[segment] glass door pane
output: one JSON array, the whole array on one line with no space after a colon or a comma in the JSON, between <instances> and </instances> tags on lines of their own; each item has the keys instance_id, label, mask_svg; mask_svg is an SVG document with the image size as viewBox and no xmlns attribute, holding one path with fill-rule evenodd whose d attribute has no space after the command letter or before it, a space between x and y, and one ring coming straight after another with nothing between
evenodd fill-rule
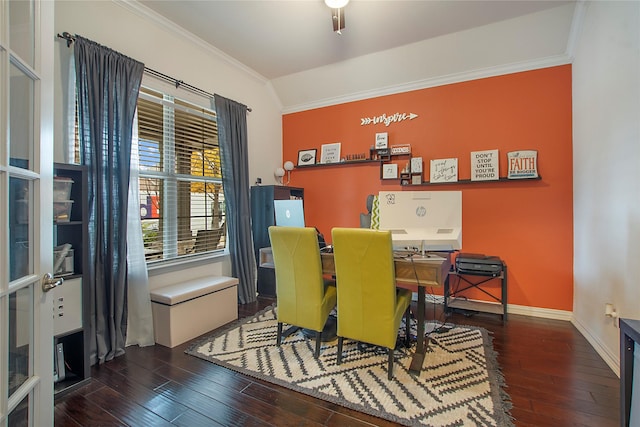
<instances>
[{"instance_id":1,"label":"glass door pane","mask_svg":"<svg viewBox=\"0 0 640 427\"><path fill-rule=\"evenodd\" d=\"M10 49L27 64L31 67L34 67L35 41L35 24L34 1L30 0L13 0L8 2L9 8Z\"/></svg>"},{"instance_id":2,"label":"glass door pane","mask_svg":"<svg viewBox=\"0 0 640 427\"><path fill-rule=\"evenodd\" d=\"M9 131L10 153L10 165L26 169L33 169L34 137L34 80L21 69L12 63L10 67L9 99L10 105Z\"/></svg>"},{"instance_id":3,"label":"glass door pane","mask_svg":"<svg viewBox=\"0 0 640 427\"><path fill-rule=\"evenodd\" d=\"M32 194L30 181L21 178L11 177L9 183L9 262L9 280L13 281L30 274L34 274L33 261L33 250L29 243L33 234L32 207Z\"/></svg>"},{"instance_id":4,"label":"glass door pane","mask_svg":"<svg viewBox=\"0 0 640 427\"><path fill-rule=\"evenodd\" d=\"M8 416L8 426L13 427L25 427L29 426L30 414L30 405L29 407L30 396L26 396Z\"/></svg>"},{"instance_id":5,"label":"glass door pane","mask_svg":"<svg viewBox=\"0 0 640 427\"><path fill-rule=\"evenodd\" d=\"M33 294L31 286L21 289L14 293L10 294L9 301L9 398L28 379L31 365L30 350L32 345L31 338L33 336L32 311L32 300Z\"/></svg>"}]
</instances>

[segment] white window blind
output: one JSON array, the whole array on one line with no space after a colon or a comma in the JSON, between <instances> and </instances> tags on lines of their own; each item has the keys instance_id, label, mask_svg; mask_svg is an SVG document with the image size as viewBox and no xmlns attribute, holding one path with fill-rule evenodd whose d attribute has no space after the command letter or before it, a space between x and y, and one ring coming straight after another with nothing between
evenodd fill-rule
<instances>
[{"instance_id":1,"label":"white window blind","mask_svg":"<svg viewBox=\"0 0 640 427\"><path fill-rule=\"evenodd\" d=\"M190 256L200 253L224 250L226 238L226 222L216 118L214 111L148 89L142 88L138 102L138 126L140 166L139 187L140 191L142 227L147 262L152 262Z\"/></svg>"}]
</instances>

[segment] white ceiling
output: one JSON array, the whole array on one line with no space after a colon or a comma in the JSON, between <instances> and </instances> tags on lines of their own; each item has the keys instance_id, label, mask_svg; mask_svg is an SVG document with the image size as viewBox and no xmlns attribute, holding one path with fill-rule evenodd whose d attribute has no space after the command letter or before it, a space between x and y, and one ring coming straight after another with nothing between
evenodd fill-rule
<instances>
[{"instance_id":1,"label":"white ceiling","mask_svg":"<svg viewBox=\"0 0 640 427\"><path fill-rule=\"evenodd\" d=\"M253 1L195 1L139 0L142 4L171 21L270 80L377 52L481 26L556 7L573 1L548 0L544 1L494 1L478 0L462 1L416 0L410 1L352 0L345 9L345 28L340 36L332 31L331 11L322 0L273 1L269 0Z\"/></svg>"}]
</instances>

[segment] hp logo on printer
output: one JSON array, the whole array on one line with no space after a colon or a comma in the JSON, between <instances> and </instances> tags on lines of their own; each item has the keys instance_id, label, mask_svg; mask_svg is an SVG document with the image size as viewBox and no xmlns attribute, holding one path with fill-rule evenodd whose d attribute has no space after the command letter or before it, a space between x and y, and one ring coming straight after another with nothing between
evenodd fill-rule
<instances>
[{"instance_id":1,"label":"hp logo on printer","mask_svg":"<svg viewBox=\"0 0 640 427\"><path fill-rule=\"evenodd\" d=\"M425 207L423 206L418 206L416 209L416 216L419 217L425 217L427 212Z\"/></svg>"}]
</instances>

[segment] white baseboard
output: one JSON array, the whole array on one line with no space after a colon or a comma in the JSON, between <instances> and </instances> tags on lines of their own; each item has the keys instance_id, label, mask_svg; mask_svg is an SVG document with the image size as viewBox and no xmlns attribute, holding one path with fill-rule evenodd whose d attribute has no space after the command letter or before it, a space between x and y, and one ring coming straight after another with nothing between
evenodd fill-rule
<instances>
[{"instance_id":1,"label":"white baseboard","mask_svg":"<svg viewBox=\"0 0 640 427\"><path fill-rule=\"evenodd\" d=\"M618 377L620 376L620 362L619 355L613 353L595 336L590 333L587 328L574 318L572 311L561 310L508 304L507 309L508 314L512 314L557 320L567 321L571 322ZM444 297L437 295L427 295L426 298L427 303L444 304ZM413 301L417 301L417 293L413 293Z\"/></svg>"},{"instance_id":2,"label":"white baseboard","mask_svg":"<svg viewBox=\"0 0 640 427\"><path fill-rule=\"evenodd\" d=\"M567 321L571 321L573 317L573 313L571 311L534 307L525 306L509 304L508 307L508 313L513 314L524 315L534 317L550 319Z\"/></svg>"},{"instance_id":3,"label":"white baseboard","mask_svg":"<svg viewBox=\"0 0 640 427\"><path fill-rule=\"evenodd\" d=\"M620 378L620 360L618 354L613 354L604 344L601 340L589 332L590 331L576 319L572 318L571 322L576 327L595 350L603 359L616 375Z\"/></svg>"},{"instance_id":4,"label":"white baseboard","mask_svg":"<svg viewBox=\"0 0 640 427\"><path fill-rule=\"evenodd\" d=\"M515 314L543 318L567 321L572 321L573 317L573 313L570 311L533 307L510 304L507 304L507 310L508 314ZM444 304L444 297L440 295L434 295L426 294L426 302L429 303ZM417 293L413 292L412 301L417 302ZM470 301L479 302L485 302L487 301L475 300L470 299Z\"/></svg>"}]
</instances>

